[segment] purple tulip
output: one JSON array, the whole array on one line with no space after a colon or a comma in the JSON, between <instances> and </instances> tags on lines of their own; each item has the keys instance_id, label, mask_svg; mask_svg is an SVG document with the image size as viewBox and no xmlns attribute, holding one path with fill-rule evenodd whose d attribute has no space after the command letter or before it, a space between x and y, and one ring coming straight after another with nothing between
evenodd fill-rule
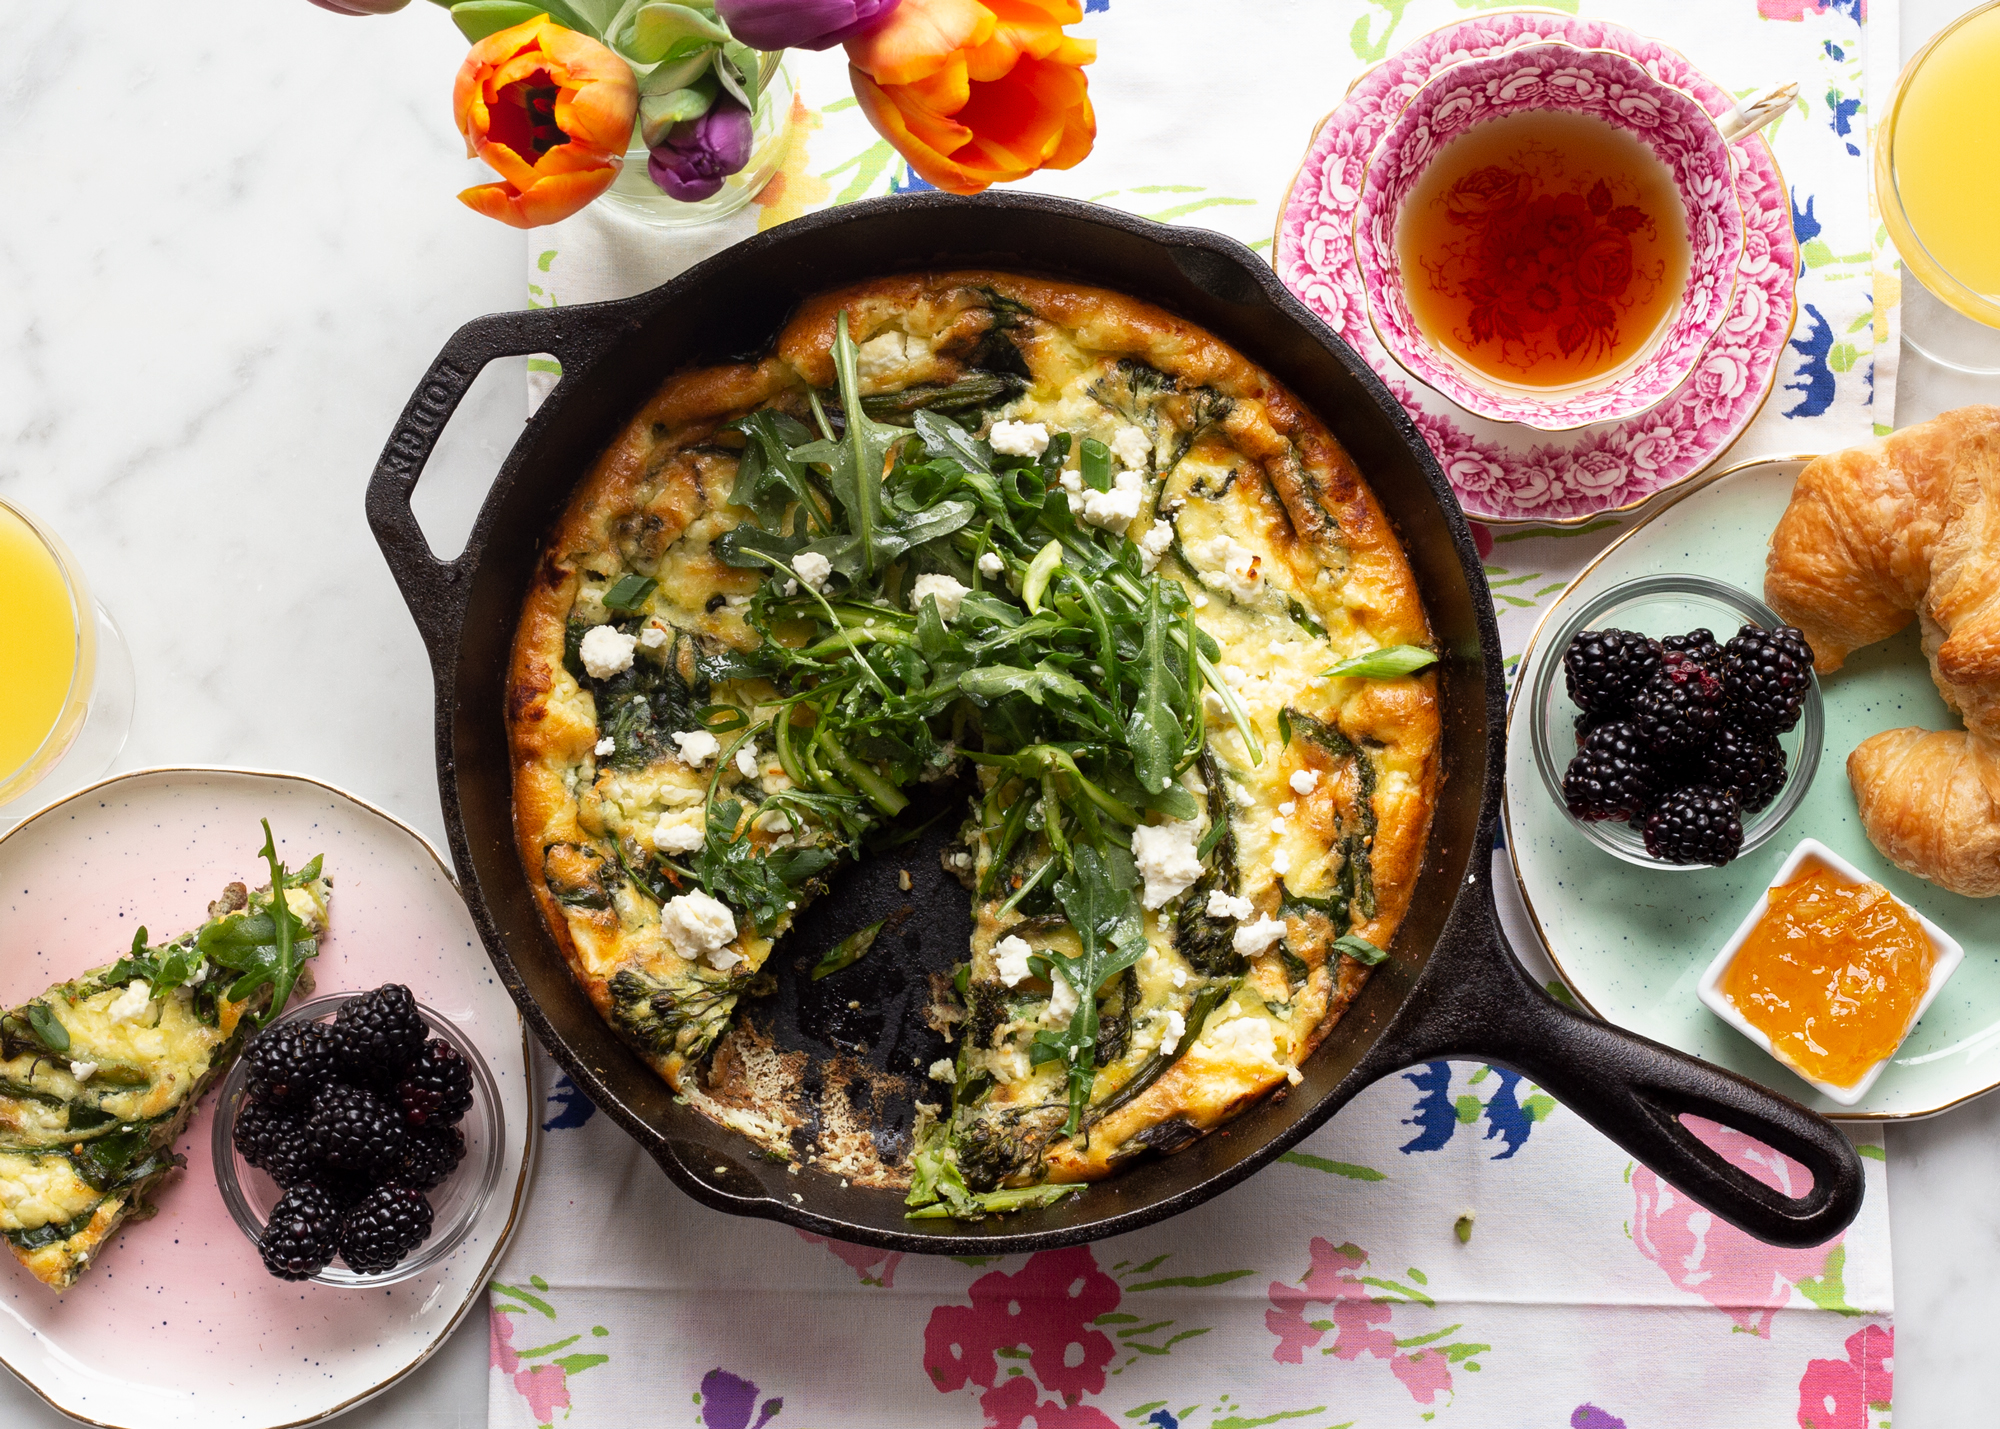
<instances>
[{"instance_id":1,"label":"purple tulip","mask_svg":"<svg viewBox=\"0 0 2000 1429\"><path fill-rule=\"evenodd\" d=\"M753 120L748 110L725 94L702 116L676 124L667 134L663 142L649 151L648 172L655 184L674 199L691 202L706 199L718 191L726 177L741 170L749 160L753 144Z\"/></svg>"},{"instance_id":2,"label":"purple tulip","mask_svg":"<svg viewBox=\"0 0 2000 1429\"><path fill-rule=\"evenodd\" d=\"M358 16L388 14L404 8L410 0L312 0L312 3L336 13Z\"/></svg>"},{"instance_id":3,"label":"purple tulip","mask_svg":"<svg viewBox=\"0 0 2000 1429\"><path fill-rule=\"evenodd\" d=\"M791 48L825 50L865 32L889 17L900 0L716 0L716 11L734 37L757 50L773 51Z\"/></svg>"}]
</instances>

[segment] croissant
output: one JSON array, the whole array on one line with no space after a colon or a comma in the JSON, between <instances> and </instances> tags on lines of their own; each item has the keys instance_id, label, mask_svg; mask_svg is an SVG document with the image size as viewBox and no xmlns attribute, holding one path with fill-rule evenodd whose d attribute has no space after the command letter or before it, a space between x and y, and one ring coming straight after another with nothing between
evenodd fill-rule
<instances>
[{"instance_id":1,"label":"croissant","mask_svg":"<svg viewBox=\"0 0 2000 1429\"><path fill-rule=\"evenodd\" d=\"M1973 406L1951 411L1872 443L1819 458L1804 469L1770 543L1764 592L1774 611L1805 634L1822 675L1838 670L1851 652L1895 633L1916 617L1934 682L1946 702L1966 720L1968 731L1891 730L1868 739L1849 756L1848 771L1865 831L1878 850L1895 864L1954 892L1982 897L2000 894L2000 406Z\"/></svg>"},{"instance_id":2,"label":"croissant","mask_svg":"<svg viewBox=\"0 0 2000 1429\"><path fill-rule=\"evenodd\" d=\"M1953 892L1976 898L2000 895L2000 744L1972 732L1899 728L1871 736L1851 753L1846 764L1864 828L1875 847L1894 864Z\"/></svg>"},{"instance_id":3,"label":"croissant","mask_svg":"<svg viewBox=\"0 0 2000 1429\"><path fill-rule=\"evenodd\" d=\"M1765 582L1766 599L1779 615L1805 633L1822 675L1839 669L1850 652L1896 633L1917 616L1935 682L1944 699L1979 733L2000 739L2000 406L1972 406L1951 411L1875 442L1819 458L1807 466L1771 539Z\"/></svg>"}]
</instances>

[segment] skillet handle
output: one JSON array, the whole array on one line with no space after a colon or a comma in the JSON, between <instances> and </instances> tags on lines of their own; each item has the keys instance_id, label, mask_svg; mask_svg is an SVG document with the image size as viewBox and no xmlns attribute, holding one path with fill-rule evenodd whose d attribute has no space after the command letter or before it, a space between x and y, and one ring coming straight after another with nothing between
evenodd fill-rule
<instances>
[{"instance_id":1,"label":"skillet handle","mask_svg":"<svg viewBox=\"0 0 2000 1429\"><path fill-rule=\"evenodd\" d=\"M1443 1058L1489 1060L1521 1073L1704 1207L1755 1237L1775 1245L1808 1248L1828 1241L1852 1221L1863 1202L1864 1176L1858 1152L1832 1123L1795 1102L1732 1073L1560 1004L1530 980L1500 931L1489 893L1467 888L1433 958L1435 974L1421 979L1375 1052L1400 1067ZM1705 1117L1748 1135L1801 1163L1813 1178L1808 1193L1788 1197L1726 1161L1677 1119L1684 1114Z\"/></svg>"},{"instance_id":2,"label":"skillet handle","mask_svg":"<svg viewBox=\"0 0 2000 1429\"><path fill-rule=\"evenodd\" d=\"M453 413L483 368L497 358L550 352L563 364L565 377L587 365L603 345L603 327L588 320L593 308L546 308L493 314L465 324L448 340L407 403L370 477L366 498L367 519L435 664L456 644L464 615L472 547L452 561L440 561L432 552L410 505L415 487Z\"/></svg>"}]
</instances>

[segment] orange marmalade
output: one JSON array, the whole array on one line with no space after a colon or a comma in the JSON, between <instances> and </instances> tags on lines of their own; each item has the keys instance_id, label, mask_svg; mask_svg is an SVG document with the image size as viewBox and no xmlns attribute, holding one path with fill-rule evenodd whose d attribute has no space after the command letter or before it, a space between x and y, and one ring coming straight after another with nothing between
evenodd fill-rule
<instances>
[{"instance_id":1,"label":"orange marmalade","mask_svg":"<svg viewBox=\"0 0 2000 1429\"><path fill-rule=\"evenodd\" d=\"M1782 1059L1816 1081L1842 1087L1852 1086L1876 1063L1891 1055L1903 1037L1927 989L1935 955L1931 942L1914 916L1878 883L1849 883L1821 865L1790 883L1770 889L1768 908L1725 971L1720 988L1751 1023L1767 1034Z\"/></svg>"}]
</instances>

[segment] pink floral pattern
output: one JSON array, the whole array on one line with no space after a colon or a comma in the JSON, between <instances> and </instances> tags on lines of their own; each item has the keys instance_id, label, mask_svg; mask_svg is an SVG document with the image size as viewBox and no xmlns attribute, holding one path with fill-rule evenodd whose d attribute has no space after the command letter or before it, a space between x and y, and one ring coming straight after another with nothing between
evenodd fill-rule
<instances>
[{"instance_id":1,"label":"pink floral pattern","mask_svg":"<svg viewBox=\"0 0 2000 1429\"><path fill-rule=\"evenodd\" d=\"M1272 1308L1265 1312L1266 1325L1279 1340L1271 1355L1277 1363L1301 1364L1306 1350L1319 1346L1330 1330L1335 1340L1325 1352L1342 1361L1357 1361L1364 1355L1388 1362L1392 1373L1418 1404L1430 1405L1452 1389L1451 1359L1436 1345L1412 1350L1401 1348L1392 1325L1397 1306L1392 1300L1380 1299L1362 1272L1367 1264L1367 1252L1352 1244L1336 1246L1321 1236L1310 1242L1310 1267L1298 1285L1271 1282L1268 1293ZM1308 1318L1307 1307L1318 1303L1331 1307L1328 1316Z\"/></svg>"},{"instance_id":2,"label":"pink floral pattern","mask_svg":"<svg viewBox=\"0 0 2000 1429\"><path fill-rule=\"evenodd\" d=\"M833 1256L852 1268L862 1284L886 1288L893 1288L896 1269L903 1258L903 1253L871 1248L816 1235L803 1231L797 1231L798 1236L808 1243L821 1245Z\"/></svg>"},{"instance_id":3,"label":"pink floral pattern","mask_svg":"<svg viewBox=\"0 0 2000 1429\"><path fill-rule=\"evenodd\" d=\"M567 1413L571 1405L567 1368L555 1361L525 1367L512 1342L514 1323L507 1313L492 1313L489 1318L490 1366L509 1376L538 1425L552 1423L557 1410Z\"/></svg>"},{"instance_id":4,"label":"pink floral pattern","mask_svg":"<svg viewBox=\"0 0 2000 1429\"><path fill-rule=\"evenodd\" d=\"M1543 429L1576 427L1631 414L1659 402L1689 377L1727 313L1744 240L1741 213L1732 187L1722 180L1730 170L1729 146L1691 98L1656 82L1637 61L1617 53L1549 45L1458 65L1421 92L1384 133L1360 194L1354 244L1359 279L1381 340L1402 366L1460 405L1496 421L1534 421ZM1689 272L1676 320L1653 353L1619 381L1591 388L1559 403L1510 397L1470 383L1432 351L1408 305L1394 235L1404 204L1438 153L1471 129L1507 115L1547 109L1587 114L1640 139L1673 174L1688 218ZM1718 353L1724 371L1738 363Z\"/></svg>"},{"instance_id":5,"label":"pink floral pattern","mask_svg":"<svg viewBox=\"0 0 2000 1429\"><path fill-rule=\"evenodd\" d=\"M1722 1310L1742 1329L1768 1339L1777 1311L1790 1303L1797 1284L1826 1274L1843 1238L1813 1248L1797 1249L1767 1245L1715 1217L1644 1166L1636 1166L1631 1180L1636 1202L1631 1230L1635 1246L1680 1288L1693 1293ZM1689 1129L1728 1162L1789 1197L1803 1194L1812 1180L1801 1164L1737 1131L1700 1117L1683 1118Z\"/></svg>"},{"instance_id":6,"label":"pink floral pattern","mask_svg":"<svg viewBox=\"0 0 2000 1429\"><path fill-rule=\"evenodd\" d=\"M1887 1410L1893 1397L1893 1330L1870 1324L1845 1340L1846 1360L1812 1359L1799 1384L1798 1429L1871 1429L1870 1410Z\"/></svg>"},{"instance_id":7,"label":"pink floral pattern","mask_svg":"<svg viewBox=\"0 0 2000 1429\"><path fill-rule=\"evenodd\" d=\"M939 1391L949 1393L970 1386L984 1390L980 1403L992 1426L1017 1429L1031 1417L1039 1429L1101 1429L1115 1422L1080 1400L1103 1391L1117 1347L1093 1322L1116 1309L1123 1294L1116 1280L1099 1269L1088 1246L1034 1254L1015 1275L994 1270L969 1286L970 1306L940 1305L931 1313L924 1335L924 1367ZM1032 1378L1018 1372L1017 1355L1025 1346ZM1040 1401L1044 1390L1060 1397L1053 1404ZM1003 1376L1001 1358L1009 1359L1011 1372Z\"/></svg>"},{"instance_id":8,"label":"pink floral pattern","mask_svg":"<svg viewBox=\"0 0 2000 1429\"><path fill-rule=\"evenodd\" d=\"M1419 88L1443 67L1552 40L1620 52L1640 61L1653 77L1694 97L1715 114L1735 101L1672 50L1608 22L1545 14L1502 14L1468 20L1425 36L1364 75L1316 136L1284 208L1273 259L1280 278L1370 363L1414 417L1471 517L1482 520L1576 522L1636 503L1701 471L1746 428L1764 402L1790 332L1797 256L1789 197L1766 147L1755 141L1740 147L1734 185L1747 227L1731 305L1695 376L1659 405L1636 417L1560 434L1485 422L1410 379L1374 336L1356 273L1351 227L1371 150Z\"/></svg>"}]
</instances>

